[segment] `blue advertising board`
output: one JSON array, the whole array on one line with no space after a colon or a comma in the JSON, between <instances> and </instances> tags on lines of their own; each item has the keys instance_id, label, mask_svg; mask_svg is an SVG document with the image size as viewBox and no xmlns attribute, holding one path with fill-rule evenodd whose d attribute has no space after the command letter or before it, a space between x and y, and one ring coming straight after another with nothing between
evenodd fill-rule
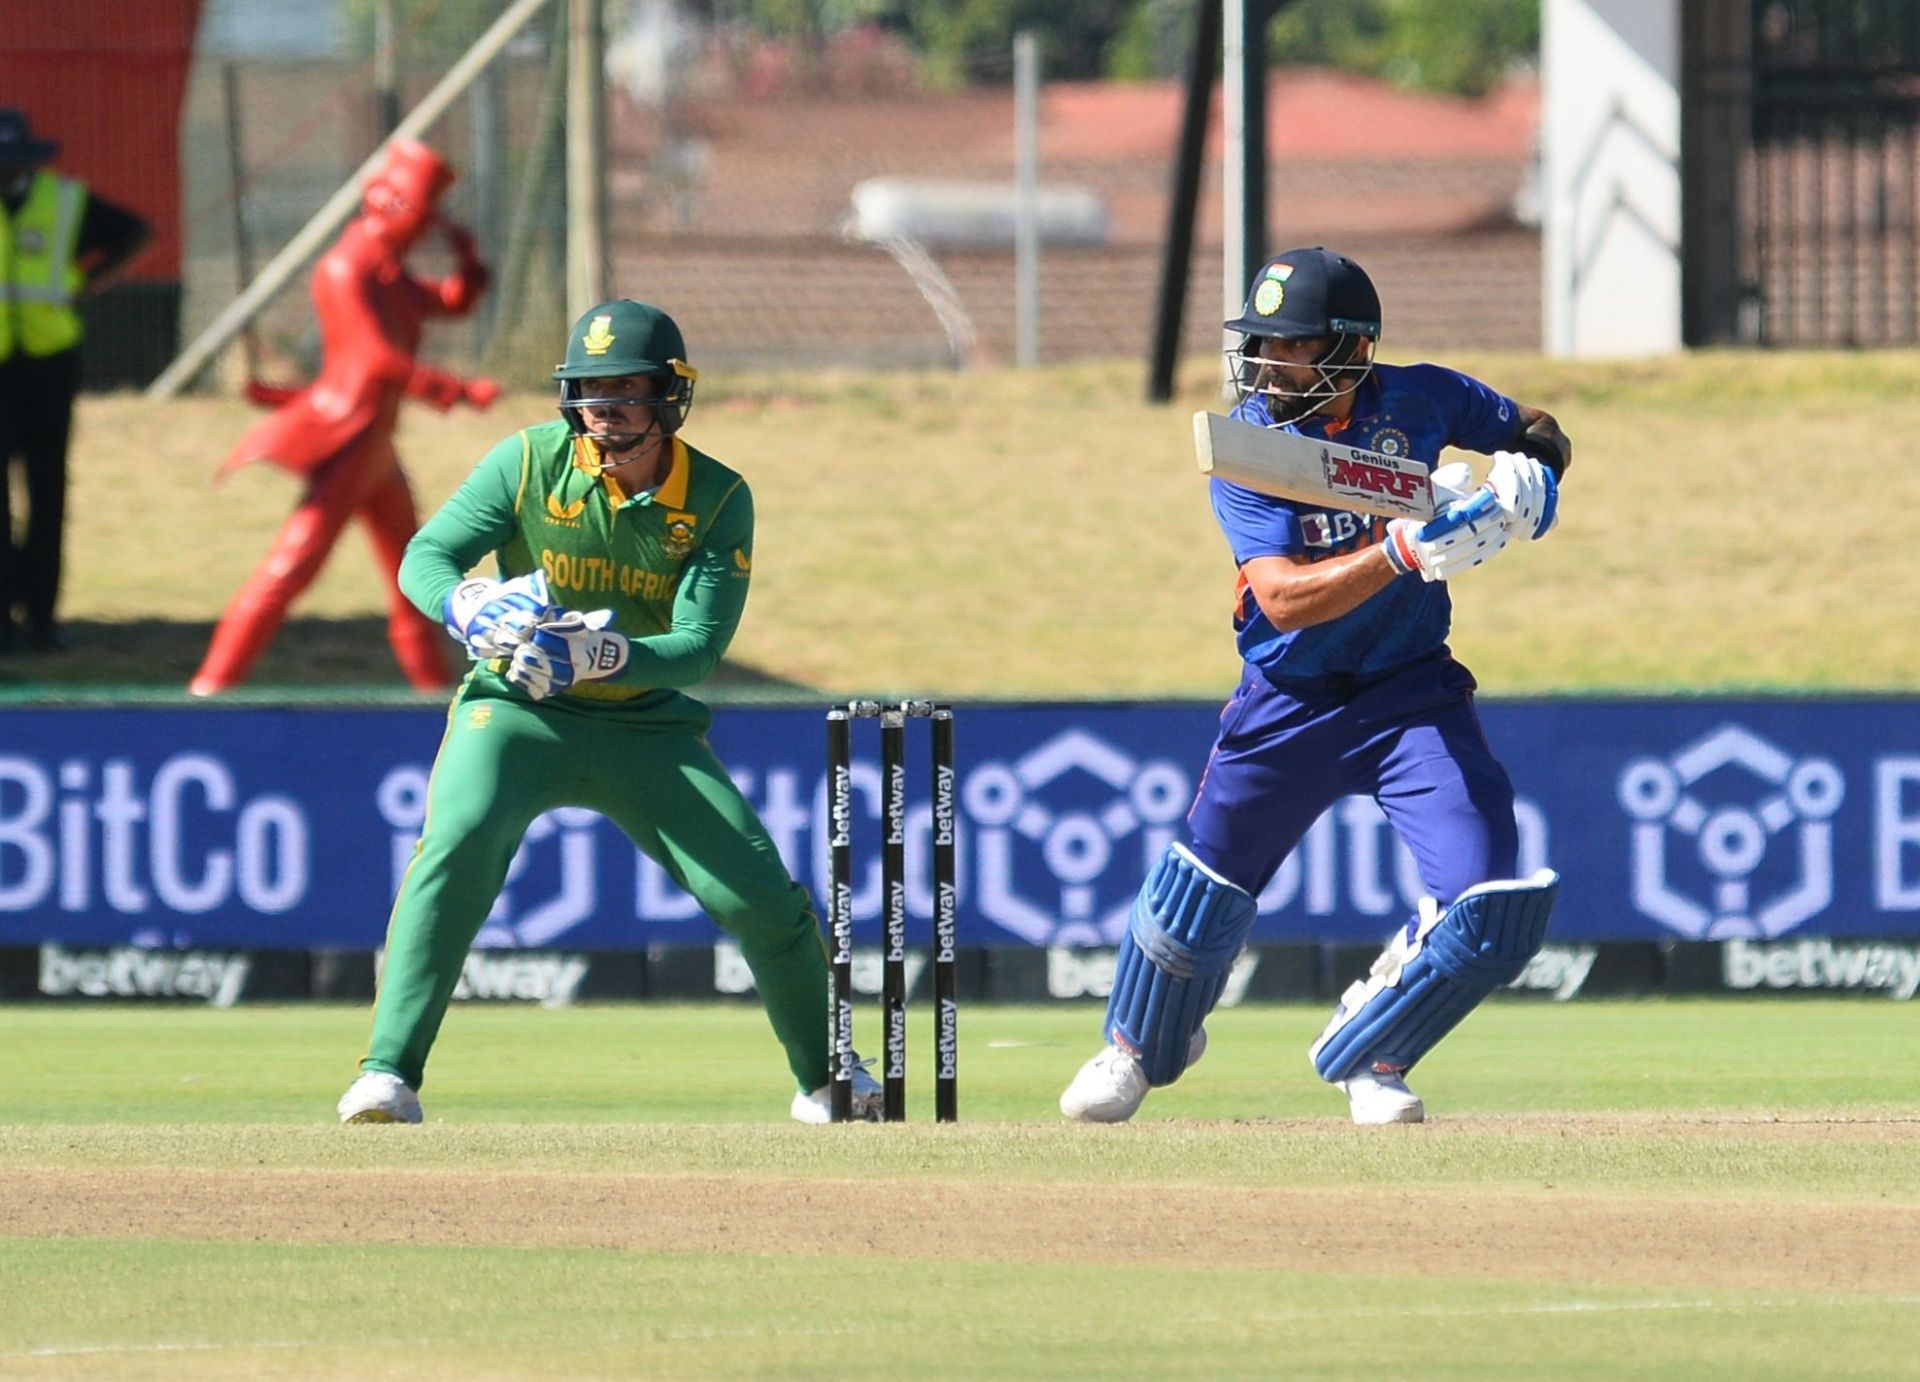
<instances>
[{"instance_id":1,"label":"blue advertising board","mask_svg":"<svg viewBox=\"0 0 1920 1382\"><path fill-rule=\"evenodd\" d=\"M42 943L369 949L380 945L393 892L415 841L444 712L436 708L10 708L0 715L0 946ZM1487 732L1518 786L1522 871L1549 864L1566 877L1551 935L1562 942L1920 935L1920 700L1562 700L1483 703ZM969 946L1112 944L1145 868L1178 833L1211 744L1217 707L1183 703L958 706L961 944ZM561 809L534 822L478 943L484 947L618 949L713 943L718 934L689 899L602 817ZM1370 799L1346 798L1320 820L1263 893L1256 940L1376 943L1412 910L1422 890L1412 864ZM823 896L827 877L824 726L821 709L739 706L719 709L711 741L764 819L794 874ZM863 945L878 939L878 733L856 724L856 925ZM910 723L909 912L921 945L930 922L926 725Z\"/></svg>"}]
</instances>

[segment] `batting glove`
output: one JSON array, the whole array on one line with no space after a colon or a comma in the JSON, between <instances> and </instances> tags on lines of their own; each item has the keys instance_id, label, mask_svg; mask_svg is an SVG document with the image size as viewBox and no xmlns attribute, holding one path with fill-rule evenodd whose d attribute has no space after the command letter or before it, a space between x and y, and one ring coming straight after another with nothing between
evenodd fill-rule
<instances>
[{"instance_id":1,"label":"batting glove","mask_svg":"<svg viewBox=\"0 0 1920 1382\"><path fill-rule=\"evenodd\" d=\"M1475 487L1471 467L1466 461L1454 461L1433 470L1429 478L1436 510L1444 509L1448 504L1467 498Z\"/></svg>"},{"instance_id":2,"label":"batting glove","mask_svg":"<svg viewBox=\"0 0 1920 1382\"><path fill-rule=\"evenodd\" d=\"M509 657L526 641L536 623L554 613L543 570L502 582L482 577L462 582L447 596L443 608L443 620L451 636L463 644L474 660Z\"/></svg>"},{"instance_id":3,"label":"batting glove","mask_svg":"<svg viewBox=\"0 0 1920 1382\"><path fill-rule=\"evenodd\" d=\"M604 627L613 618L610 609L583 614L571 610L536 624L527 640L515 649L504 677L538 701L583 682L616 676L628 663L630 649L627 637Z\"/></svg>"},{"instance_id":4,"label":"batting glove","mask_svg":"<svg viewBox=\"0 0 1920 1382\"><path fill-rule=\"evenodd\" d=\"M1492 488L1485 485L1467 498L1449 504L1441 513L1423 523L1400 518L1389 522L1382 549L1390 563L1400 575L1417 571L1425 582L1444 580L1487 561L1504 549L1513 536L1506 514Z\"/></svg>"},{"instance_id":5,"label":"batting glove","mask_svg":"<svg viewBox=\"0 0 1920 1382\"><path fill-rule=\"evenodd\" d=\"M1553 474L1535 458L1518 452L1503 451L1495 453L1487 483L1497 496L1515 535L1534 540L1544 537L1557 521L1557 482Z\"/></svg>"}]
</instances>

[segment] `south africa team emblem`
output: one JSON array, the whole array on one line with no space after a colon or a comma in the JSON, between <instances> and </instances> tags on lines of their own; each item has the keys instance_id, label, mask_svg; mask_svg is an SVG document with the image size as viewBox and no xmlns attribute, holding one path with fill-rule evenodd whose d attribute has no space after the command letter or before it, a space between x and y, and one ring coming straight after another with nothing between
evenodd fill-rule
<instances>
[{"instance_id":1,"label":"south africa team emblem","mask_svg":"<svg viewBox=\"0 0 1920 1382\"><path fill-rule=\"evenodd\" d=\"M605 355L616 339L610 328L613 319L611 314L601 314L593 318L588 331L582 338L582 344L589 355Z\"/></svg>"},{"instance_id":2,"label":"south africa team emblem","mask_svg":"<svg viewBox=\"0 0 1920 1382\"><path fill-rule=\"evenodd\" d=\"M694 546L696 515L682 513L670 513L667 517L665 530L662 541L662 549L665 555L676 560L681 559L690 554Z\"/></svg>"}]
</instances>

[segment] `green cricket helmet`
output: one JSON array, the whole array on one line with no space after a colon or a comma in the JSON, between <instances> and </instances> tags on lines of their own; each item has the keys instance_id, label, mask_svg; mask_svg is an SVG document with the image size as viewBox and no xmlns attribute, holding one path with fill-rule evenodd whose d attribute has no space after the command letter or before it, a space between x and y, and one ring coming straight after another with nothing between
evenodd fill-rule
<instances>
[{"instance_id":1,"label":"green cricket helmet","mask_svg":"<svg viewBox=\"0 0 1920 1382\"><path fill-rule=\"evenodd\" d=\"M552 373L560 385L559 409L575 433L594 437L618 451L629 450L657 432L668 437L681 430L691 406L697 372L685 359L686 350L682 334L672 318L656 306L622 298L598 305L585 312L570 333L565 359ZM590 432L580 412L584 407L649 407L654 419L643 433L610 435ZM595 387L594 380L643 377L652 385L643 394Z\"/></svg>"}]
</instances>

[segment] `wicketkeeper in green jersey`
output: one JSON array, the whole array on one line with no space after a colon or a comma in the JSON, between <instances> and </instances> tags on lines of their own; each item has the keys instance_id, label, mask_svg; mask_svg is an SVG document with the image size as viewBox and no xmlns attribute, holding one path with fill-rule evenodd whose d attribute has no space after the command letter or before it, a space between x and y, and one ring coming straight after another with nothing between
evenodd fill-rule
<instances>
[{"instance_id":1,"label":"wicketkeeper in green jersey","mask_svg":"<svg viewBox=\"0 0 1920 1382\"><path fill-rule=\"evenodd\" d=\"M754 520L751 496L743 477L680 439L697 381L677 325L657 307L624 299L592 308L574 328L559 368L561 420L528 428L498 444L409 544L398 577L403 592L465 646L476 663L456 692L431 778L423 832L391 914L369 1052L337 1109L344 1122L420 1122L423 1069L472 943L497 896L525 831L539 814L561 806L590 807L611 819L740 944L798 1087L790 1114L803 1123L828 1121L827 969L817 917L806 889L791 877L764 826L706 744L709 709L684 692L714 671L740 620L751 577ZM854 1087L858 1114L877 1117L879 1085L861 1069ZM499 579L466 577L491 552Z\"/></svg>"}]
</instances>

